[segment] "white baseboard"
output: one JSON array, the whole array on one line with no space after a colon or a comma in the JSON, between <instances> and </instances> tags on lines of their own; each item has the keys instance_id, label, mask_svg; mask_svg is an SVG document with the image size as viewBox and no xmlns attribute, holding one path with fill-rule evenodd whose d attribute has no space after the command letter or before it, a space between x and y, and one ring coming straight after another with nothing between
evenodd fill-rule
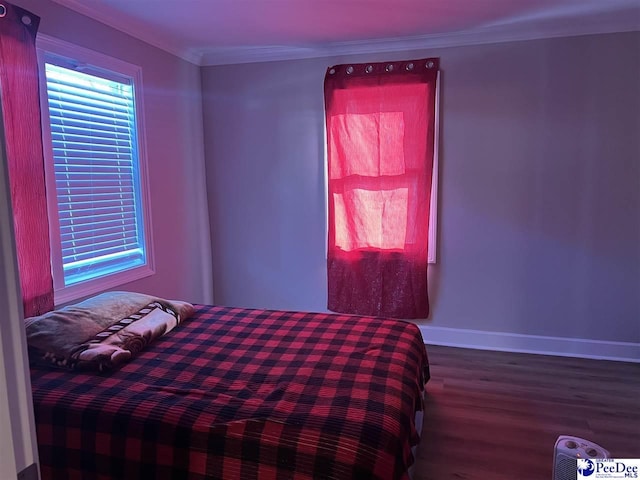
<instances>
[{"instance_id":1,"label":"white baseboard","mask_svg":"<svg viewBox=\"0 0 640 480\"><path fill-rule=\"evenodd\" d=\"M640 363L640 343L604 341L587 339L530 335L439 327L424 325L419 325L425 344L477 349L513 352L610 360Z\"/></svg>"}]
</instances>

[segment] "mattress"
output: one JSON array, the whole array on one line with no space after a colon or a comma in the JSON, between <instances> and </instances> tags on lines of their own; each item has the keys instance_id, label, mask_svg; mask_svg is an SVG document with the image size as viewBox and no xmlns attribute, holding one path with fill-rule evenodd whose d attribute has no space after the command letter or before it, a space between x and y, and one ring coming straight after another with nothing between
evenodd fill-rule
<instances>
[{"instance_id":1,"label":"mattress","mask_svg":"<svg viewBox=\"0 0 640 480\"><path fill-rule=\"evenodd\" d=\"M196 305L196 315L151 345L135 359L116 370L105 373L31 369L39 457L43 479L276 479L406 479L413 460L412 448L420 441L415 423L416 413L422 409L422 392L429 375L428 357L419 329L411 323L396 320L318 313L275 311Z\"/></svg>"}]
</instances>

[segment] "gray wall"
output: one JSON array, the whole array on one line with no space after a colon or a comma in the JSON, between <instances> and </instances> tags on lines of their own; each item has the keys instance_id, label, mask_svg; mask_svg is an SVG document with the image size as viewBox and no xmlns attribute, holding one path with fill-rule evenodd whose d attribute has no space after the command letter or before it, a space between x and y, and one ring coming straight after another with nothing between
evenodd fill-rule
<instances>
[{"instance_id":1,"label":"gray wall","mask_svg":"<svg viewBox=\"0 0 640 480\"><path fill-rule=\"evenodd\" d=\"M0 304L2 311L0 318L0 478L5 479L17 478L17 474L37 461L37 450L34 419L26 344L26 335L22 322L23 315L21 297L17 276L17 264L8 173L6 165L4 123L3 116L0 111ZM6 99L6 92L0 92L0 98L3 93Z\"/></svg>"},{"instance_id":2,"label":"gray wall","mask_svg":"<svg viewBox=\"0 0 640 480\"><path fill-rule=\"evenodd\" d=\"M534 335L640 343L640 33L625 33L387 54L202 68L208 194L216 303L280 309L326 310L323 75L330 64L440 56L442 69L442 112L438 263L430 270L432 317L419 323L442 327Z\"/></svg>"},{"instance_id":3,"label":"gray wall","mask_svg":"<svg viewBox=\"0 0 640 480\"><path fill-rule=\"evenodd\" d=\"M204 161L200 72L199 67L63 7L49 0L11 0L16 4L41 17L39 32L125 61L142 67L144 114L150 186L152 232L156 273L152 276L117 288L126 289L195 302L212 303L212 295L209 229L204 176Z\"/></svg>"}]
</instances>

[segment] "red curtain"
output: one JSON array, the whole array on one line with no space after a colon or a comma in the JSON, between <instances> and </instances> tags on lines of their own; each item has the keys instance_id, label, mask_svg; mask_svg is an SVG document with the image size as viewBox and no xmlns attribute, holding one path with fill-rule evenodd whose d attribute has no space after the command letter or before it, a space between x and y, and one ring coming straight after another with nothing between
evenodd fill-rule
<instances>
[{"instance_id":1,"label":"red curtain","mask_svg":"<svg viewBox=\"0 0 640 480\"><path fill-rule=\"evenodd\" d=\"M53 286L50 263L50 250L44 174L44 164L40 117L38 68L35 44L35 39L40 19L32 13L1 0L0 13L5 13L0 19L0 82L6 154L12 200L16 246L25 317L37 315L53 309Z\"/></svg>"},{"instance_id":2,"label":"red curtain","mask_svg":"<svg viewBox=\"0 0 640 480\"><path fill-rule=\"evenodd\" d=\"M335 312L399 318L426 318L429 312L427 288L428 237L430 197L434 139L436 82L439 63L437 57L410 61L330 66L325 77L325 95L328 167L328 308Z\"/></svg>"}]
</instances>

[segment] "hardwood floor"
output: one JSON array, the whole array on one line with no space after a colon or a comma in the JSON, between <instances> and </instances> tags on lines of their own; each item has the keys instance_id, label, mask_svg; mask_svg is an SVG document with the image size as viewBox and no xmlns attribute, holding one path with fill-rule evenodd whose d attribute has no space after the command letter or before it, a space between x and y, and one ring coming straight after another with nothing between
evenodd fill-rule
<instances>
[{"instance_id":1,"label":"hardwood floor","mask_svg":"<svg viewBox=\"0 0 640 480\"><path fill-rule=\"evenodd\" d=\"M551 480L554 444L559 435L566 434L588 439L609 450L613 458L640 458L640 364L464 349L427 345L432 378L428 384L422 441L418 449L414 480L528 480Z\"/></svg>"}]
</instances>

